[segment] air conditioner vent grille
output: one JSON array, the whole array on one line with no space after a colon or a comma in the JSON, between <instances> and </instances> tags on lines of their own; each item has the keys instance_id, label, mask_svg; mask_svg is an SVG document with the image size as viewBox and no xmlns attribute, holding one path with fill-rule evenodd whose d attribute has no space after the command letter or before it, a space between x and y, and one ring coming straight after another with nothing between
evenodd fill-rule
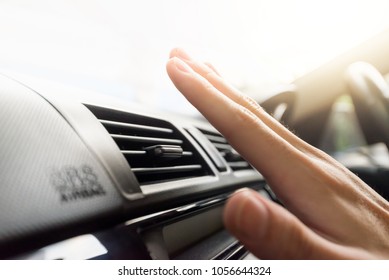
<instances>
[{"instance_id":1,"label":"air conditioner vent grille","mask_svg":"<svg viewBox=\"0 0 389 280\"><path fill-rule=\"evenodd\" d=\"M202 176L213 175L204 160L193 146L178 129L168 122L162 120L125 112L90 105L86 105L89 110L95 115L111 136L126 159L140 184L151 184Z\"/></svg>"},{"instance_id":2,"label":"air conditioner vent grille","mask_svg":"<svg viewBox=\"0 0 389 280\"><path fill-rule=\"evenodd\" d=\"M235 171L240 170L248 170L253 169L251 165L233 148L221 134L216 132L212 132L207 130L199 129L204 135L215 147L226 161L230 168Z\"/></svg>"}]
</instances>

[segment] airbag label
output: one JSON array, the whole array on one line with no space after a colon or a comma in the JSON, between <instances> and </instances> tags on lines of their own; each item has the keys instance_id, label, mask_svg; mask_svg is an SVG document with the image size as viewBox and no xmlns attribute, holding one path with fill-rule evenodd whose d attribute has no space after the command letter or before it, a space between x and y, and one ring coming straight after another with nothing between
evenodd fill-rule
<instances>
[{"instance_id":1,"label":"airbag label","mask_svg":"<svg viewBox=\"0 0 389 280\"><path fill-rule=\"evenodd\" d=\"M103 196L107 194L103 187L98 181L98 177L94 171L91 166L85 165L80 166L82 167L69 166L61 168L62 169L52 171L50 178L51 184L59 194L60 198L60 201L64 203L79 200L88 199L97 196Z\"/></svg>"}]
</instances>

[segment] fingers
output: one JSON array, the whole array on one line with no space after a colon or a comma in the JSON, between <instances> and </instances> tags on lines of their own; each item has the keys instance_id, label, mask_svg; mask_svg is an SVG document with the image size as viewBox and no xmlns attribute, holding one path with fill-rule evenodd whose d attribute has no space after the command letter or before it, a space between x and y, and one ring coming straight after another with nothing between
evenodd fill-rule
<instances>
[{"instance_id":1,"label":"fingers","mask_svg":"<svg viewBox=\"0 0 389 280\"><path fill-rule=\"evenodd\" d=\"M212 69L206 65L193 59L181 49L173 49L170 56L179 58L201 77L209 83L208 87L213 87L220 93L224 95L231 101L239 105L252 115L256 121L267 128L268 133L256 134L252 133L250 137L258 137L252 139L259 141L259 137L268 137L267 144L271 145L273 150L277 140L282 147L282 142L284 142L282 149L284 156L284 163L293 164L293 160L287 154L293 152L294 159L298 159L297 164L301 164L305 160L310 160L307 158L318 159L328 161L334 161L332 159L320 151L306 143L297 137L264 111L254 100L242 94L230 85ZM280 180L284 182L294 178L299 174L291 177L286 173L274 172L271 166L262 166L266 158L266 165L273 159L277 151L268 156L256 153L254 156L260 156L260 159L257 158L251 159L252 151L248 154L236 147L235 148L258 169L266 178L281 200L290 200L284 197L284 192L279 192L278 187L285 188L285 184L280 183ZM234 140L230 137L238 138L237 142L242 145L241 130L233 132L226 131L214 124L219 130L228 139L230 143L234 145ZM257 147L262 143L258 142L256 145L248 147ZM271 168L270 172L266 171L267 167ZM296 182L291 181L288 183L292 184ZM266 146L267 150L270 146ZM247 125L245 128L248 129Z\"/></svg>"},{"instance_id":2,"label":"fingers","mask_svg":"<svg viewBox=\"0 0 389 280\"><path fill-rule=\"evenodd\" d=\"M260 259L332 259L347 256L352 258L353 256L345 249L332 244L312 231L291 214L281 207L261 197L258 193L248 189L237 192L230 200L225 207L224 216L224 222L226 227L231 233L237 237L246 248ZM359 254L354 254L354 257L363 257Z\"/></svg>"},{"instance_id":3,"label":"fingers","mask_svg":"<svg viewBox=\"0 0 389 280\"><path fill-rule=\"evenodd\" d=\"M311 247L317 245L314 241L315 237L296 219L283 209L277 207L276 205L272 205L257 195L254 191L245 190L234 195L228 202L225 208L224 215L224 222L227 229L238 238L245 247L255 255L262 259L278 259L282 258L289 259L306 259L313 258L312 253L318 251Z\"/></svg>"},{"instance_id":4,"label":"fingers","mask_svg":"<svg viewBox=\"0 0 389 280\"><path fill-rule=\"evenodd\" d=\"M290 165L301 165L299 151L296 149L266 125L258 117L245 107L235 102L212 85L209 81L192 69L192 67L182 60L176 57L172 57L167 64L167 70L170 77L176 86L183 94L229 141L242 155L261 171L264 176L269 180L273 177L278 176L278 179L291 178L296 171L289 168Z\"/></svg>"},{"instance_id":5,"label":"fingers","mask_svg":"<svg viewBox=\"0 0 389 280\"><path fill-rule=\"evenodd\" d=\"M203 63L207 66L215 73L219 76L221 77L220 73L218 71L211 63L207 62Z\"/></svg>"},{"instance_id":6,"label":"fingers","mask_svg":"<svg viewBox=\"0 0 389 280\"><path fill-rule=\"evenodd\" d=\"M170 57L177 57L181 59L193 69L194 71L205 79L221 93L228 97L229 99L245 108L262 121L264 125L265 125L277 135L284 140L294 148L301 152L299 155L300 164L303 160L308 160L307 166L314 162L321 162L335 166L347 176L354 179L356 178L347 169L332 158L323 152L310 145L292 133L280 123L268 114L251 98L242 94L223 79L211 64L203 63L197 61L192 58L184 51L182 49L176 48L171 51ZM283 199L283 193L279 193L278 187L285 187L278 182L279 177L273 178L274 176L265 173L261 170L266 179L272 186L274 190L281 199ZM369 188L364 191L371 192ZM284 177L289 178L286 173ZM243 154L247 158L247 155ZM292 180L290 183L294 183Z\"/></svg>"},{"instance_id":7,"label":"fingers","mask_svg":"<svg viewBox=\"0 0 389 280\"><path fill-rule=\"evenodd\" d=\"M227 139L232 146L248 161L263 174L278 196L288 207L295 209L296 200L303 201L310 197L319 197L325 189L310 187L315 185L316 176L311 172L306 172L311 160L303 152L279 135L260 118L249 109L233 100L226 94L218 89L203 76L194 70L191 65L174 55L168 62L167 67L168 74L175 85L182 93ZM301 178L309 180L301 185ZM302 207L298 204L297 208Z\"/></svg>"},{"instance_id":8,"label":"fingers","mask_svg":"<svg viewBox=\"0 0 389 280\"><path fill-rule=\"evenodd\" d=\"M189 65L190 65L193 70L206 79L217 89L222 93L235 102L251 111L255 115L259 118L270 128L276 133L297 148L303 151L313 152L311 153L316 155L316 151L292 133L277 121L269 115L251 98L242 94L223 79L211 64L199 62L193 59L184 51L182 49L176 48L171 51L170 57L177 57L184 61Z\"/></svg>"},{"instance_id":9,"label":"fingers","mask_svg":"<svg viewBox=\"0 0 389 280\"><path fill-rule=\"evenodd\" d=\"M240 109L240 114L230 110L231 115L242 115L240 124L235 120L235 126L225 118L220 117L221 124L213 123L216 128L223 133L232 145L263 174L278 196L284 203L295 200L295 193L290 191L284 192L288 188L302 188L303 193L298 195L304 197L311 197L310 191L315 192L315 196L319 195L322 190L312 188L307 191L307 185L314 185L318 177L315 171L327 175L319 170L324 165L334 166L342 172L341 176L348 176L351 180L356 179L353 175L336 161L324 153L301 140L270 116L253 100L243 95L229 84L208 66L193 59L181 49L173 49L170 55L173 58L177 58L190 69L193 76L197 76L197 80L201 80L206 89L187 97L204 115L208 114L197 106L209 103L207 111L212 110L217 114L221 109L224 113L229 108L223 108L216 100L210 101L207 91L212 91L225 96L224 100L235 105L226 107ZM312 176L311 182L306 181L302 185L299 176L305 178ZM184 88L180 89L184 95L194 91L194 86L186 92ZM187 78L177 76L174 82L178 84L178 80ZM312 168L319 167L314 170L307 169L308 165ZM262 148L267 151L256 151ZM189 82L181 80L181 84Z\"/></svg>"},{"instance_id":10,"label":"fingers","mask_svg":"<svg viewBox=\"0 0 389 280\"><path fill-rule=\"evenodd\" d=\"M296 137L262 110L254 101L245 97L227 83L209 66L195 61L186 54L177 49L172 51L171 58L167 64L167 71L172 81L187 99L221 132L240 154L262 173L289 210L297 216L301 221L281 207L263 199L257 193L245 192L234 195L227 204L224 216L226 227L241 240L246 247L262 258L369 258L361 250L361 243L380 225L383 232L387 232L386 224L379 219L387 214L388 205L374 193L361 181L333 159ZM383 245L386 235L369 242L372 248L377 248L376 244ZM372 214L366 211L366 204L377 210Z\"/></svg>"}]
</instances>

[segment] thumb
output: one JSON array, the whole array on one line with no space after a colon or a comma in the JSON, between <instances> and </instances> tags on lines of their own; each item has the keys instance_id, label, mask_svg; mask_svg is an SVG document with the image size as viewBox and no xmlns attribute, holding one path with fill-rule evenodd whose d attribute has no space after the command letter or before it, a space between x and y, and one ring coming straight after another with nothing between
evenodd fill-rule
<instances>
[{"instance_id":1,"label":"thumb","mask_svg":"<svg viewBox=\"0 0 389 280\"><path fill-rule=\"evenodd\" d=\"M258 193L252 190L247 189L243 189L232 196L227 203L224 212L224 222L227 229L240 240L243 245L251 252L258 257L262 259L321 259L334 258L334 255L329 252L330 249L329 242L312 231L288 211L280 206L264 198Z\"/></svg>"}]
</instances>

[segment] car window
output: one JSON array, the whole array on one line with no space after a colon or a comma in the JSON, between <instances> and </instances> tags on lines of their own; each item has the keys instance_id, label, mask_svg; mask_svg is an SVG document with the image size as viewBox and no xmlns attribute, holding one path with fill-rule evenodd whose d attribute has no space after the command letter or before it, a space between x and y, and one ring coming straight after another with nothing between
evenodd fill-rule
<instances>
[{"instance_id":1,"label":"car window","mask_svg":"<svg viewBox=\"0 0 389 280\"><path fill-rule=\"evenodd\" d=\"M289 83L336 56L386 28L389 22L387 1L322 1L318 3L306 0L282 1L253 1L245 0L213 1L201 0L181 1L177 0L159 1L148 0L144 1L50 1L41 0L37 1L0 1L1 42L0 47L0 67L36 75L127 99L153 107L184 112L193 112L181 96L176 94L167 94L175 91L165 72L165 63L170 49L176 46L186 47L193 54L205 60L211 60L234 85L255 97L266 95L277 85ZM172 103L184 105L171 107Z\"/></svg>"}]
</instances>

